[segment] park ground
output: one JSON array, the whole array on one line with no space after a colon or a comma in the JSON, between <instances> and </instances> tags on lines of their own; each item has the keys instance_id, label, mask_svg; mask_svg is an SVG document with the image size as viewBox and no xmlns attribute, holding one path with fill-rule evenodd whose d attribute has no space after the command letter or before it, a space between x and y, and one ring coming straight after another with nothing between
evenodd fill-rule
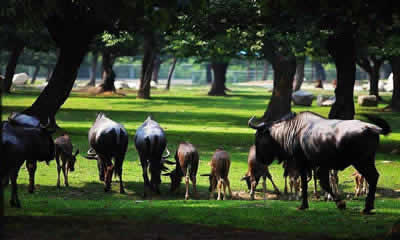
<instances>
[{"instance_id":1,"label":"park ground","mask_svg":"<svg viewBox=\"0 0 400 240\"><path fill-rule=\"evenodd\" d=\"M250 237L256 239L383 239L400 217L400 115L382 109L387 105L383 103L376 107L356 107L356 112L376 114L391 123L393 133L387 137L381 137L381 144L375 161L380 174L376 202L376 215L364 216L359 213L364 205L364 197L353 198L354 186L351 175L355 169L351 167L340 173L340 189L347 200L347 209L343 211L337 210L334 203L310 199L310 210L296 211L301 202L275 195L268 181L268 200L264 202L259 191L256 201L249 201L245 183L239 180L247 171L247 156L249 148L254 143L254 130L247 127L247 121L252 115L261 116L266 108L271 94L266 88L229 86L232 90L229 97L210 97L206 95L208 89L204 87L182 86L168 91L152 90L152 100L138 100L134 91L122 91L126 95L92 96L84 91L74 91L57 115L57 122L62 128L56 135L66 132L70 134L74 145L84 154L88 150L87 133L95 118L97 112L105 112L108 117L125 125L131 138L123 169L123 178L127 194L121 195L117 183L113 184L111 193L104 193L102 183L98 181L96 162L87 160L79 154L75 169L69 177L70 187L65 188L61 179L62 188L56 188L57 173L55 160L48 165L39 162L36 174L36 190L34 194L27 193L28 175L25 166L21 169L18 181L22 209L9 208L10 188L5 189L7 237L17 239L108 239L112 238L127 239L241 239ZM169 149L174 152L179 142L190 141L198 148L200 155L200 164L198 175L211 171L207 164L216 148L221 146L231 154L232 164L229 178L234 192L232 201L208 200L208 178L198 176L199 197L184 202L184 187L176 194L168 193L170 178L162 177L161 196L155 196L151 199L142 199L143 185L141 168L133 142L135 131L150 114L166 131ZM35 90L24 89L3 97L3 120L13 111L21 111L33 103L39 92ZM282 166L275 163L270 166L271 174L282 192L283 188ZM295 112L309 110L327 116L330 108L317 106L314 102L312 107L292 107ZM334 94L330 91L317 90L316 94ZM390 94L382 94L386 103L390 100ZM364 120L359 114L356 119Z\"/></svg>"}]
</instances>

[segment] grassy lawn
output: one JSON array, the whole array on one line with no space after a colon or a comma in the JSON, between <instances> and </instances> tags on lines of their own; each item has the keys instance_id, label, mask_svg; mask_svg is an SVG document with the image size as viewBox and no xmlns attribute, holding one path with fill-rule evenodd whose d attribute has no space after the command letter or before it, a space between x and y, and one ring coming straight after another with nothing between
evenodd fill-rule
<instances>
[{"instance_id":1,"label":"grassy lawn","mask_svg":"<svg viewBox=\"0 0 400 240\"><path fill-rule=\"evenodd\" d=\"M363 108L357 106L356 112L377 113L391 124L393 133L387 137L381 137L381 144L377 157L377 167L380 174L376 203L376 214L371 216L362 216L360 212L364 205L364 197L347 201L347 210L343 211L337 210L333 202L310 200L310 210L297 212L296 207L300 205L300 201L289 201L285 198L273 196L269 181L267 185L271 198L281 200L251 201L246 200L246 184L240 181L247 169L247 157L248 151L254 140L254 130L247 127L247 121L252 115L261 116L265 110L271 93L262 88L232 87L233 91L230 97L206 97L207 88L203 87L177 87L169 92L158 90L152 92L153 100L137 100L134 93L129 93L124 97L93 97L77 92L72 94L57 115L57 122L72 138L73 144L85 154L88 148L87 133L95 118L97 112L105 112L108 117L123 124L130 135L130 142L123 168L123 178L127 193L121 196L117 182L113 183L112 193L104 193L102 183L98 181L96 162L87 160L79 156L73 173L69 177L70 188L64 187L62 178L60 189L56 188L57 171L55 160L48 165L39 162L36 174L36 190L34 194L27 193L28 175L25 166L21 169L18 181L22 209L9 208L10 188L6 189L6 207L5 212L7 216L91 216L121 218L139 222L147 222L208 225L262 230L268 232L277 232L295 234L323 234L337 238L369 238L379 236L386 233L394 222L400 217L400 181L399 177L400 161L399 153L391 153L396 149L400 150L400 115L394 113L379 111L375 107ZM230 153L232 162L230 174L231 187L234 192L234 201L222 201L208 200L208 178L198 176L199 199L184 201L184 186L178 194L168 194L170 179L162 176L162 195L142 200L143 182L140 164L133 142L135 131L150 114L166 130L169 148L173 153L180 141L190 141L198 148L200 155L200 165L198 173L207 173L211 170L207 164L216 148L221 146ZM21 111L33 103L39 93L28 91L18 91L14 94L3 96L3 120L13 111ZM350 182L353 169L349 168L339 174L343 196L354 194L354 183ZM283 167L275 163L269 167L274 180L283 192ZM309 110L327 116L330 108L316 107L315 102L312 107L292 107L295 112ZM386 101L390 100L390 95L384 95ZM379 104L378 109L384 108L384 104ZM8 226L12 229L19 226Z\"/></svg>"}]
</instances>

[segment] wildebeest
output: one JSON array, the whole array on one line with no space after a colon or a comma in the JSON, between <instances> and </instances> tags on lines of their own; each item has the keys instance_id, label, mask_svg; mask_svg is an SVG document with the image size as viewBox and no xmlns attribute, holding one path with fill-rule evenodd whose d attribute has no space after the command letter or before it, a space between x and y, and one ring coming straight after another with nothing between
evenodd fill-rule
<instances>
[{"instance_id":1,"label":"wildebeest","mask_svg":"<svg viewBox=\"0 0 400 240\"><path fill-rule=\"evenodd\" d=\"M185 184L186 188L185 199L189 199L189 178L192 182L194 195L198 194L197 193L196 186L196 176L198 168L199 160L199 155L197 150L191 143L185 142L181 142L176 150L175 157L176 165L175 169L171 172L163 175L170 176L171 182L171 192L173 192L178 188L183 177L185 177Z\"/></svg>"},{"instance_id":2,"label":"wildebeest","mask_svg":"<svg viewBox=\"0 0 400 240\"><path fill-rule=\"evenodd\" d=\"M363 194L367 194L368 192L368 184L364 177L357 171L355 171L352 175L353 178L354 176L355 186L355 196L357 197Z\"/></svg>"},{"instance_id":3,"label":"wildebeest","mask_svg":"<svg viewBox=\"0 0 400 240\"><path fill-rule=\"evenodd\" d=\"M54 142L51 136L55 129L49 129L49 122L45 125L40 124L39 120L32 116L17 113L13 113L8 120L1 123L2 133L2 144L3 150L2 154L3 164L0 171L2 184L10 178L12 186L12 190L10 203L12 207L21 207L17 192L17 180L19 169L24 162L26 159L30 178L29 191L33 193L34 185L34 176L36 168L36 161L45 161L47 163L54 158Z\"/></svg>"},{"instance_id":4,"label":"wildebeest","mask_svg":"<svg viewBox=\"0 0 400 240\"><path fill-rule=\"evenodd\" d=\"M330 120L311 112L302 112L299 114L290 113L279 120L272 122L263 122L256 124L253 122L253 118L249 120L249 126L257 130L255 139L256 145L256 157L258 161L269 165L276 157L280 162L285 159L289 159L296 162L296 166L300 172L302 180L302 203L299 209L308 209L307 192L307 174L309 169L317 168L316 174L320 181L321 187L333 196L338 208L345 209L345 202L339 199L338 195L334 194L329 184L329 169L342 170L352 165L363 175L369 184L369 190L365 205L363 212L367 214L374 208L374 202L377 183L379 176L375 166L375 156L379 141L379 134L388 135L391 131L389 124L382 119L367 115L365 116L376 125L356 120Z\"/></svg>"},{"instance_id":5,"label":"wildebeest","mask_svg":"<svg viewBox=\"0 0 400 240\"><path fill-rule=\"evenodd\" d=\"M85 158L92 159L96 159L99 172L99 177L102 182L103 180L105 185L104 189L106 192L110 190L112 177L113 173L119 176L120 189L120 193L125 193L122 180L122 175L123 163L128 145L128 134L123 125L112 120L103 113L98 113L95 121L89 131L88 137L90 148L88 151L88 156ZM112 159L114 159L114 166L112 163Z\"/></svg>"},{"instance_id":6,"label":"wildebeest","mask_svg":"<svg viewBox=\"0 0 400 240\"><path fill-rule=\"evenodd\" d=\"M250 191L250 199L254 201L255 190L261 176L263 179L263 187L264 199L265 201L266 187L266 178L268 178L271 182L274 188L275 192L279 194L280 192L278 188L275 184L269 171L268 166L257 161L256 162L256 158L255 145L251 145L248 156L248 169L245 175L241 180L245 180Z\"/></svg>"},{"instance_id":7,"label":"wildebeest","mask_svg":"<svg viewBox=\"0 0 400 240\"><path fill-rule=\"evenodd\" d=\"M75 154L73 154L73 146L70 138L68 134L64 134L55 139L55 155L57 166L57 171L58 175L57 182L57 187L60 187L60 171L62 170L64 177L64 182L65 186L69 187L68 180L68 175L69 171L73 172L76 160L76 157L79 152L79 149L76 150ZM60 158L61 160L61 165L60 162Z\"/></svg>"},{"instance_id":8,"label":"wildebeest","mask_svg":"<svg viewBox=\"0 0 400 240\"><path fill-rule=\"evenodd\" d=\"M287 180L289 177L289 181L290 193L292 194L294 189L295 198L298 199L299 196L298 193L301 192L301 179L300 172L296 167L294 164L296 162L292 161L287 161L286 159L283 164L284 172L283 177L284 175L284 186L285 184L284 191L285 195L289 194L288 193L287 186ZM315 176L314 177L314 197L319 198L317 190L317 184ZM313 177L313 173L315 173L314 169L308 172L308 177L307 182L311 181Z\"/></svg>"},{"instance_id":9,"label":"wildebeest","mask_svg":"<svg viewBox=\"0 0 400 240\"><path fill-rule=\"evenodd\" d=\"M231 161L230 160L229 154L225 151L221 149L216 149L216 151L213 155L210 163L209 164L211 167L211 174L202 174L201 176L209 176L209 181L210 187L209 185L210 198L212 198L215 190L218 186L218 196L217 200L221 200L221 189L223 186L224 192L223 199L226 199L226 188L227 186L230 195L232 198L232 193L230 187L230 183L228 178Z\"/></svg>"},{"instance_id":10,"label":"wildebeest","mask_svg":"<svg viewBox=\"0 0 400 240\"><path fill-rule=\"evenodd\" d=\"M144 185L144 196L146 196L146 188L149 187L150 189L160 195L159 185L161 184L161 171L167 169L163 166L169 154L168 149L167 152L168 152L167 156L161 156L166 149L167 143L166 137L164 131L159 124L155 121L149 116L141 126L137 130L134 138L135 146L139 155L143 173ZM151 175L151 179L149 182L148 173L148 167Z\"/></svg>"}]
</instances>

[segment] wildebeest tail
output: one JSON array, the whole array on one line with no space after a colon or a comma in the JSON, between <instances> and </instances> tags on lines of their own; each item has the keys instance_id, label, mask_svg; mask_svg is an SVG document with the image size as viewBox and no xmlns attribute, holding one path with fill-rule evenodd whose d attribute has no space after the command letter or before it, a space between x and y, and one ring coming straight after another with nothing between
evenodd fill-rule
<instances>
[{"instance_id":1,"label":"wildebeest tail","mask_svg":"<svg viewBox=\"0 0 400 240\"><path fill-rule=\"evenodd\" d=\"M391 128L388 122L385 120L376 116L367 114L361 114L374 124L378 126L382 129L382 132L380 132L384 135L388 135L391 131L392 132Z\"/></svg>"}]
</instances>

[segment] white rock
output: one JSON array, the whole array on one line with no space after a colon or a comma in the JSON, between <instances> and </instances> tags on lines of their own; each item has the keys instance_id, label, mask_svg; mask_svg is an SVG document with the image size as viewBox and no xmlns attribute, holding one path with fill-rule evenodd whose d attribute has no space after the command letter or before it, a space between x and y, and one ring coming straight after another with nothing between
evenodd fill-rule
<instances>
[{"instance_id":1,"label":"white rock","mask_svg":"<svg viewBox=\"0 0 400 240\"><path fill-rule=\"evenodd\" d=\"M394 91L393 90L393 74L392 72L389 76L387 81L384 87L385 91L390 92Z\"/></svg>"},{"instance_id":2,"label":"white rock","mask_svg":"<svg viewBox=\"0 0 400 240\"><path fill-rule=\"evenodd\" d=\"M12 81L14 85L23 85L27 84L29 77L27 73L17 73L19 74L14 74L13 79Z\"/></svg>"},{"instance_id":3,"label":"white rock","mask_svg":"<svg viewBox=\"0 0 400 240\"><path fill-rule=\"evenodd\" d=\"M358 104L361 106L377 106L378 102L376 96L374 95L362 95L358 96Z\"/></svg>"},{"instance_id":4,"label":"white rock","mask_svg":"<svg viewBox=\"0 0 400 240\"><path fill-rule=\"evenodd\" d=\"M317 105L320 106L332 106L334 104L335 100L335 96L319 95L317 97Z\"/></svg>"},{"instance_id":5,"label":"white rock","mask_svg":"<svg viewBox=\"0 0 400 240\"><path fill-rule=\"evenodd\" d=\"M118 89L129 88L129 86L126 82L122 81L115 81L114 84L115 88Z\"/></svg>"},{"instance_id":6,"label":"white rock","mask_svg":"<svg viewBox=\"0 0 400 240\"><path fill-rule=\"evenodd\" d=\"M127 82L129 88L134 89L136 88L137 84L133 82Z\"/></svg>"},{"instance_id":7,"label":"white rock","mask_svg":"<svg viewBox=\"0 0 400 240\"><path fill-rule=\"evenodd\" d=\"M294 104L297 105L307 106L311 106L312 102L314 98L314 95L311 93L306 91L300 90L299 91L293 92L292 95L292 99Z\"/></svg>"},{"instance_id":8,"label":"white rock","mask_svg":"<svg viewBox=\"0 0 400 240\"><path fill-rule=\"evenodd\" d=\"M151 81L150 83L150 87L153 88L157 88L157 83L155 81Z\"/></svg>"},{"instance_id":9,"label":"white rock","mask_svg":"<svg viewBox=\"0 0 400 240\"><path fill-rule=\"evenodd\" d=\"M385 88L386 82L381 80L380 82L379 80L378 86L378 90L383 92L387 90Z\"/></svg>"}]
</instances>

